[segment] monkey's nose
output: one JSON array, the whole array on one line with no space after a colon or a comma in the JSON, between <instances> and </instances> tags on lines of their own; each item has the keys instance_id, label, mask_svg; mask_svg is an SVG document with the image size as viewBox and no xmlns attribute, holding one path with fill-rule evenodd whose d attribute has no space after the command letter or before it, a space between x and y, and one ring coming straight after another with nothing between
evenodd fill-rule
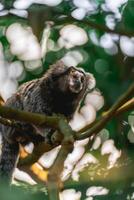
<instances>
[{"instance_id":1,"label":"monkey's nose","mask_svg":"<svg viewBox=\"0 0 134 200\"><path fill-rule=\"evenodd\" d=\"M75 85L78 87L80 87L81 84L81 80L80 79L76 79L75 81Z\"/></svg>"},{"instance_id":2,"label":"monkey's nose","mask_svg":"<svg viewBox=\"0 0 134 200\"><path fill-rule=\"evenodd\" d=\"M81 79L76 79L78 80L75 80L74 84L74 88L78 91L80 91L82 87L83 83L82 85Z\"/></svg>"}]
</instances>

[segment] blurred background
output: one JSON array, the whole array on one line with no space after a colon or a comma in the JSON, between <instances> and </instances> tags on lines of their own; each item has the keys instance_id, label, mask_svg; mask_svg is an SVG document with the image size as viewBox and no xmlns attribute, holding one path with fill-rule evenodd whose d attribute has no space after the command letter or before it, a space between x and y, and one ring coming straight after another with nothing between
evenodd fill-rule
<instances>
[{"instance_id":1,"label":"blurred background","mask_svg":"<svg viewBox=\"0 0 134 200\"><path fill-rule=\"evenodd\" d=\"M42 76L51 64L60 59L68 66L75 66L83 68L87 72L93 74L93 85L95 89L87 95L80 109L75 115L70 124L74 130L78 130L86 125L91 123L105 111L109 109L112 104L117 101L118 97L127 90L128 86L134 81L134 0L128 0L50 0L0 0L0 95L5 101L13 94L22 83ZM125 199L129 200L134 199L134 179L133 170L134 164L133 160L134 140L134 112L132 111L118 116L111 121L107 125L96 137L94 142L91 147L88 140L76 142L74 151L68 157L65 163L65 168L62 176L65 186L60 198L64 200L68 199L72 200ZM41 185L37 185L35 180L28 174L16 168L15 173L15 180L21 180L14 182L15 192L12 196L5 198L7 199L15 198L15 194L20 194L24 190L28 194L22 198L43 199L45 194L47 200L46 189ZM44 168L46 173L53 162L58 152L59 147L49 152L44 154L37 163L40 169ZM32 151L33 145L26 147L28 153ZM29 182L32 186L27 185L23 182Z\"/></svg>"}]
</instances>

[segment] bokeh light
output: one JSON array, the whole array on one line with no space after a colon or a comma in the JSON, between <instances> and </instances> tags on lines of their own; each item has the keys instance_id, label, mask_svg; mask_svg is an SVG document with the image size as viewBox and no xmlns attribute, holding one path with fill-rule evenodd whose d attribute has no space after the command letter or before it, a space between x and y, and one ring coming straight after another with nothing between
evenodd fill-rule
<instances>
[{"instance_id":1,"label":"bokeh light","mask_svg":"<svg viewBox=\"0 0 134 200\"><path fill-rule=\"evenodd\" d=\"M85 99L85 104L88 105L88 104L93 106L95 109L96 110L100 110L104 105L104 98L100 92L99 90L93 90L93 92L87 94L86 98Z\"/></svg>"},{"instance_id":2,"label":"bokeh light","mask_svg":"<svg viewBox=\"0 0 134 200\"><path fill-rule=\"evenodd\" d=\"M88 39L87 33L84 31L85 30L75 25L71 24L64 26L60 31L60 35L62 36L58 39L58 43L60 47L64 47L68 49L73 47L75 46L79 46L84 44L87 43Z\"/></svg>"},{"instance_id":3,"label":"bokeh light","mask_svg":"<svg viewBox=\"0 0 134 200\"><path fill-rule=\"evenodd\" d=\"M95 2L91 0L85 0L81 1L77 0L73 0L73 2L76 7L75 11L74 9L73 12L71 14L73 17L79 20L82 20L86 15L86 14L90 15L97 12L98 5L97 2Z\"/></svg>"},{"instance_id":4,"label":"bokeh light","mask_svg":"<svg viewBox=\"0 0 134 200\"><path fill-rule=\"evenodd\" d=\"M63 0L28 0L30 1L24 0L16 0L14 3L14 7L18 9L26 9L31 5L34 3L42 4L50 6L55 6L59 5L62 1Z\"/></svg>"},{"instance_id":5,"label":"bokeh light","mask_svg":"<svg viewBox=\"0 0 134 200\"><path fill-rule=\"evenodd\" d=\"M77 51L73 50L75 51L70 51L64 55L64 58L63 56L62 60L66 66L70 67L71 66L75 66L75 67L80 63L83 61L83 55L78 51Z\"/></svg>"},{"instance_id":6,"label":"bokeh light","mask_svg":"<svg viewBox=\"0 0 134 200\"><path fill-rule=\"evenodd\" d=\"M112 168L115 164L118 158L120 158L121 154L121 150L119 150L115 147L114 142L112 139L108 139L110 140L106 140L103 144L101 148L101 153L102 155L109 154L109 159L108 157L109 164L108 168Z\"/></svg>"},{"instance_id":7,"label":"bokeh light","mask_svg":"<svg viewBox=\"0 0 134 200\"><path fill-rule=\"evenodd\" d=\"M86 192L86 195L89 196L93 196L104 195L108 194L109 190L108 189L101 186L92 186L88 188Z\"/></svg>"},{"instance_id":8,"label":"bokeh light","mask_svg":"<svg viewBox=\"0 0 134 200\"><path fill-rule=\"evenodd\" d=\"M134 38L129 38L125 36L122 36L120 39L120 46L123 53L128 56L133 57L134 55Z\"/></svg>"},{"instance_id":9,"label":"bokeh light","mask_svg":"<svg viewBox=\"0 0 134 200\"><path fill-rule=\"evenodd\" d=\"M81 196L81 192L79 191L76 192L75 189L68 189L64 190L61 194L60 192L60 200L69 200L67 199L74 200L79 200Z\"/></svg>"},{"instance_id":10,"label":"bokeh light","mask_svg":"<svg viewBox=\"0 0 134 200\"><path fill-rule=\"evenodd\" d=\"M40 59L41 57L41 48L38 42L36 37L33 35L32 30L30 27L25 27L18 23L13 23L15 24L10 25L7 30L6 33L7 38L10 43L11 46L10 47L12 54L16 55L22 60L33 60Z\"/></svg>"}]
</instances>

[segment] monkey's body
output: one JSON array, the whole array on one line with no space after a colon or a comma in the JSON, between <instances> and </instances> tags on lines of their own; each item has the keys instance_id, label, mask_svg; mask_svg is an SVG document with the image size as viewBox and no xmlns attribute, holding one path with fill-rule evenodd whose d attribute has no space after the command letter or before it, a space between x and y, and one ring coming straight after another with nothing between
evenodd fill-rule
<instances>
[{"instance_id":1,"label":"monkey's body","mask_svg":"<svg viewBox=\"0 0 134 200\"><path fill-rule=\"evenodd\" d=\"M58 62L58 63L51 67L51 69L41 78L23 84L13 96L7 100L6 105L7 106L18 109L33 112L39 113L51 116L53 113L66 115L65 116L69 119L67 120L71 119L79 104L84 95L89 83L89 76L84 72L72 67L68 68L64 66L62 62ZM20 123L18 122L21 128L20 130L2 125L2 151L0 165L0 182L5 179L8 183L11 181L13 172L16 165L17 160L19 152L19 144L25 144L31 142L33 142L35 145L43 141L50 142L51 144L51 135L55 131L47 127L43 127L43 131L46 132L46 136L38 133L36 128L32 125L24 123Z\"/></svg>"}]
</instances>

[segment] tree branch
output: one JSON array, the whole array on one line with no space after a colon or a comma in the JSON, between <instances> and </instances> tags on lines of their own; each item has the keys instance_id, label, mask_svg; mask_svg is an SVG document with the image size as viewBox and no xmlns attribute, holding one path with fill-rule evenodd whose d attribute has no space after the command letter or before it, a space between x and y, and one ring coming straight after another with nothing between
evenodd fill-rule
<instances>
[{"instance_id":1,"label":"tree branch","mask_svg":"<svg viewBox=\"0 0 134 200\"><path fill-rule=\"evenodd\" d=\"M50 116L46 116L42 114L34 113L18 110L4 106L0 105L0 113L1 117L6 118L12 120L20 121L33 124L38 125L38 126L46 124L48 126L50 126L57 129L59 128L58 124L60 119L63 117L61 116L55 116L57 115ZM134 107L134 102L134 98L133 98L127 102L128 97L133 94L134 88L134 84L132 84L128 89L120 98L111 108L111 109L103 114L103 117L101 117L101 122L102 120L102 118L111 117L112 114L112 117L127 111ZM0 123L11 126L17 126L17 123L14 123L8 120L0 118ZM95 124L98 123L98 119L97 121L92 124L94 124L92 127L92 128L97 125ZM78 133L82 133L83 130L85 130L85 128L78 131ZM86 129L86 130L90 128L91 126L92 125L88 125ZM99 120L100 122L100 119Z\"/></svg>"},{"instance_id":2,"label":"tree branch","mask_svg":"<svg viewBox=\"0 0 134 200\"><path fill-rule=\"evenodd\" d=\"M53 9L52 12L54 16L58 15L58 16L59 18L55 18L55 20L54 21L56 26L58 25L62 25L66 24L73 23L83 24L94 29L95 29L105 32L115 34L124 35L128 37L132 37L134 36L134 32L130 32L129 30L129 32L124 29L120 30L115 29L115 30L110 29L105 25L99 24L94 21L88 20L90 19L85 19L81 20L81 21L74 18L69 15L68 17L67 15L66 17L64 13L54 11ZM15 20L16 18L23 22L23 23L27 23L26 19L17 16L17 17L13 14L9 14L5 16L2 16L3 20L5 18L11 17L10 18L12 17L15 22ZM53 21L53 17L51 17L46 20L48 21ZM1 25L5 24L2 22L0 22ZM61 17L61 18L59 16L63 16L65 16L63 19L63 17ZM41 30L41 27L40 28ZM43 28L42 29L43 31Z\"/></svg>"},{"instance_id":3,"label":"tree branch","mask_svg":"<svg viewBox=\"0 0 134 200\"><path fill-rule=\"evenodd\" d=\"M59 145L58 144L53 145L55 146L49 145L44 142L44 143L41 144L37 146L36 145L32 154L28 155L29 156L25 158L21 158L20 156L20 160L18 166L24 168L22 167L26 165L29 166L31 165L39 159L42 154L49 151L55 147ZM128 101L113 114L113 117L115 117L134 108L134 98L133 98ZM97 119L96 121L90 124L83 128L75 134L80 134L94 126L99 120ZM60 133L58 137L59 143L60 145L60 141L62 141L62 138ZM101 115L103 116L107 115L107 114L109 111L106 112Z\"/></svg>"},{"instance_id":4,"label":"tree branch","mask_svg":"<svg viewBox=\"0 0 134 200\"><path fill-rule=\"evenodd\" d=\"M117 110L113 115L113 117L117 117L117 116L122 114L133 109L134 109L134 98L133 98L129 100L125 103L125 104L118 109ZM80 134L94 126L100 119L101 118L98 119L94 122L85 126L85 127L78 131L77 134ZM106 111L103 113L102 112L102 117L106 116L109 112L109 111L110 110Z\"/></svg>"},{"instance_id":5,"label":"tree branch","mask_svg":"<svg viewBox=\"0 0 134 200\"><path fill-rule=\"evenodd\" d=\"M94 134L96 134L111 120L115 115L118 109L122 106L123 106L124 103L126 103L127 99L133 94L134 90L134 84L132 84L128 89L119 99L110 109L107 113L107 114L102 117L98 120L97 121L94 125L93 127L92 127L88 130L82 133L80 134L82 135L76 135L75 139L79 140L87 138ZM123 110L123 107L122 108Z\"/></svg>"},{"instance_id":6,"label":"tree branch","mask_svg":"<svg viewBox=\"0 0 134 200\"><path fill-rule=\"evenodd\" d=\"M134 98L133 98L129 100L115 112L114 116L117 116L125 112L129 111L134 108ZM101 115L103 116L106 116L107 115L109 111L105 112Z\"/></svg>"},{"instance_id":7,"label":"tree branch","mask_svg":"<svg viewBox=\"0 0 134 200\"><path fill-rule=\"evenodd\" d=\"M112 30L107 27L107 26L100 24L99 24L94 21L92 21L88 19L80 20L82 21L72 18L74 17L68 16L66 16L66 17L58 19L56 19L56 25L59 24L66 24L78 22L76 23L80 24L84 24L89 27L105 32L110 33L116 34L123 35L130 37L134 36L134 32L129 32L125 30ZM64 15L63 12L62 14Z\"/></svg>"},{"instance_id":8,"label":"tree branch","mask_svg":"<svg viewBox=\"0 0 134 200\"><path fill-rule=\"evenodd\" d=\"M38 161L38 160L43 154L43 153L47 152L51 150L55 147L59 145L58 144L54 145L47 144L44 142L42 142L42 143L34 147L34 149L31 155L30 153L27 157L23 158L20 158L18 165L19 168L25 166L23 165L28 166L29 166Z\"/></svg>"},{"instance_id":9,"label":"tree branch","mask_svg":"<svg viewBox=\"0 0 134 200\"><path fill-rule=\"evenodd\" d=\"M0 114L2 117L14 120L19 121L25 122L37 125L40 125L38 126L45 124L47 125L58 129L58 123L61 117L62 116L55 116L57 115L50 116L46 116L42 114L34 113L23 111L18 110L8 107L4 106L0 106Z\"/></svg>"},{"instance_id":10,"label":"tree branch","mask_svg":"<svg viewBox=\"0 0 134 200\"><path fill-rule=\"evenodd\" d=\"M127 102L126 102L129 96L133 93L134 89L134 84L132 84L125 94L124 93L120 99L114 104L110 110L104 113L102 117L98 119L93 123L87 126L83 129L76 133L75 134L75 139L80 140L88 137L92 135L93 134L97 134L105 125L110 119L131 109L134 108L134 98L133 98ZM23 121L25 122L34 124L39 125L45 124L58 128L58 122L59 124L60 117L54 116L50 117L39 114L32 113L28 112L20 111L10 108L4 106L0 106L0 115L6 118L13 119L19 121ZM42 143L34 148L34 150L33 155L29 155L29 157L22 159L20 159L20 166L26 165L30 165L37 161L42 154L48 151L57 146L58 146L58 144L53 145L49 145L45 143ZM5 119L0 118L0 123L11 126L13 125L14 127L14 124L9 121ZM59 136L62 134L60 134L57 136L59 140L59 145L62 140L62 137Z\"/></svg>"},{"instance_id":11,"label":"tree branch","mask_svg":"<svg viewBox=\"0 0 134 200\"><path fill-rule=\"evenodd\" d=\"M60 182L60 176L63 170L64 166L64 162L67 157L68 154L72 152L73 148L74 140L73 136L73 132L70 126L69 126L67 121L63 119L62 118L59 122L60 131L64 136L64 138L61 145L61 148L56 158L54 163L50 169L48 176L48 189L49 199L52 200L59 200L59 196Z\"/></svg>"}]
</instances>

